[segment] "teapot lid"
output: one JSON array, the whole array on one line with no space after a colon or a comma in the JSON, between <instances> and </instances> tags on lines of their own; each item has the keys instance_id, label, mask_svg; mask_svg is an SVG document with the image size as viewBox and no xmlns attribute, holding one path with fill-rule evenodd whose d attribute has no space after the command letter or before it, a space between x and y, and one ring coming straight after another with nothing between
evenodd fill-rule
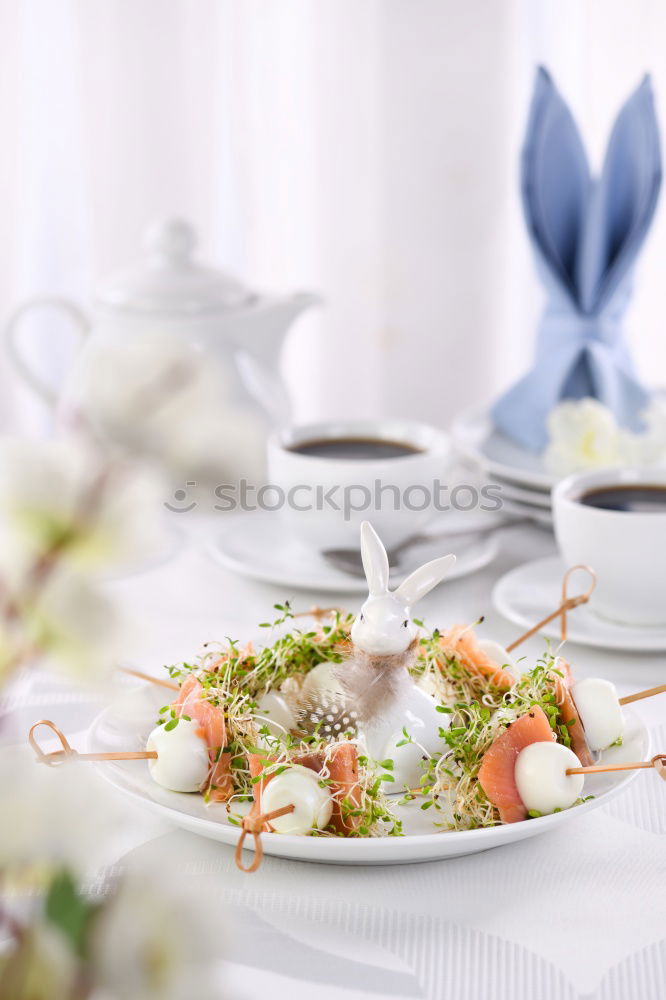
<instances>
[{"instance_id":1,"label":"teapot lid","mask_svg":"<svg viewBox=\"0 0 666 1000\"><path fill-rule=\"evenodd\" d=\"M104 307L141 314L181 317L239 309L253 304L258 297L233 278L217 270L198 264L192 257L197 242L196 231L187 221L174 218L152 223L144 234L145 260L137 268L114 275L98 289L97 300Z\"/></svg>"}]
</instances>

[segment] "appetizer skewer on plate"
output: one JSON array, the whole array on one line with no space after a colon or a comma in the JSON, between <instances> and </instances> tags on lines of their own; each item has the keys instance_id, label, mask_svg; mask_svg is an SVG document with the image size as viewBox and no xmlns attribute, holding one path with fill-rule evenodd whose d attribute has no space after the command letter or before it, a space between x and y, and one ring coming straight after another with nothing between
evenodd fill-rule
<instances>
[{"instance_id":1,"label":"appetizer skewer on plate","mask_svg":"<svg viewBox=\"0 0 666 1000\"><path fill-rule=\"evenodd\" d=\"M324 612L317 612L315 629L289 631L259 651L232 643L221 649L209 648L198 664L170 668L171 680L146 678L172 691L172 701L160 711L160 723L144 740L145 750L91 755L89 760L146 760L154 781L172 792L199 793L244 833L252 834L259 852L261 832L353 838L401 836L400 808L413 803L433 816L433 832L463 831L515 822L571 806L581 800L582 782L595 764L595 754L622 739L624 724L621 704L666 691L666 685L619 700L610 682L594 679L575 681L568 663L550 652L528 670L510 656L526 635L507 647L477 637L470 625L423 633L411 607L444 577L454 561L449 555L422 566L394 592L389 591L385 547L367 522L362 529L362 552L370 596L355 620L334 609L324 625ZM590 592L568 598L566 576L562 604L550 617L560 616L566 637L566 612L586 601ZM55 726L63 748L50 756L39 750L33 730L30 735L39 759L51 764L75 753ZM294 617L287 606L280 606L280 629Z\"/></svg>"}]
</instances>

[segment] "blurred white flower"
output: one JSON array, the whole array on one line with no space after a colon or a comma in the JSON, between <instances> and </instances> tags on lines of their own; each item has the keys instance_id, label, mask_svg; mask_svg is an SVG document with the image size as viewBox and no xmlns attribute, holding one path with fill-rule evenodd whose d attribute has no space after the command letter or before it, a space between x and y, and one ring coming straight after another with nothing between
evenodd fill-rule
<instances>
[{"instance_id":1,"label":"blurred white flower","mask_svg":"<svg viewBox=\"0 0 666 1000\"><path fill-rule=\"evenodd\" d=\"M550 440L544 455L545 466L555 475L562 476L589 469L628 465L641 466L652 465L666 461L666 400L655 399L641 416L646 428L640 432L632 432L619 427L611 411L597 400L586 398L578 401L568 400L561 403L551 411L548 421Z\"/></svg>"},{"instance_id":2,"label":"blurred white flower","mask_svg":"<svg viewBox=\"0 0 666 1000\"><path fill-rule=\"evenodd\" d=\"M90 763L73 760L53 766L37 763L32 749L27 743L27 733L15 734L25 742L20 746L5 746L0 757L0 838L0 867L18 872L38 866L46 872L63 867L84 875L109 861L110 843L132 814L131 807L103 785ZM48 728L40 728L35 734L44 751L61 749L56 740L50 745Z\"/></svg>"},{"instance_id":3,"label":"blurred white flower","mask_svg":"<svg viewBox=\"0 0 666 1000\"><path fill-rule=\"evenodd\" d=\"M47 578L33 598L19 599L18 612L20 617L18 628L24 635L28 649L34 649L40 660L81 681L89 682L104 679L115 666L121 651L124 631L116 606L86 578L63 568L57 568Z\"/></svg>"},{"instance_id":4,"label":"blurred white flower","mask_svg":"<svg viewBox=\"0 0 666 1000\"><path fill-rule=\"evenodd\" d=\"M49 441L4 439L0 444L0 550L8 556L17 570L56 547L59 560L80 569L98 569L131 565L148 558L164 544L159 520L155 516L163 486L155 478L127 466L104 467L90 449L72 438Z\"/></svg>"},{"instance_id":5,"label":"blurred white flower","mask_svg":"<svg viewBox=\"0 0 666 1000\"><path fill-rule=\"evenodd\" d=\"M261 450L262 433L260 422L252 410L240 407L223 368L210 354L198 350L182 338L160 332L145 333L131 341L100 339L89 353L86 369L81 372L78 405L101 439L137 457L156 462L173 477L207 479L222 475L249 476L255 473L253 457Z\"/></svg>"},{"instance_id":6,"label":"blurred white flower","mask_svg":"<svg viewBox=\"0 0 666 1000\"><path fill-rule=\"evenodd\" d=\"M90 959L94 981L109 996L123 1000L221 1000L215 967L221 960L224 949L223 931L204 909L193 895L176 886L169 878L143 875L129 871L123 878L116 894L106 904L94 922L90 944Z\"/></svg>"},{"instance_id":7,"label":"blurred white flower","mask_svg":"<svg viewBox=\"0 0 666 1000\"><path fill-rule=\"evenodd\" d=\"M623 464L619 428L610 410L596 400L586 398L578 401L566 400L552 410L548 418L549 444L544 454L545 466L555 475L562 476L587 469L608 467Z\"/></svg>"},{"instance_id":8,"label":"blurred white flower","mask_svg":"<svg viewBox=\"0 0 666 1000\"><path fill-rule=\"evenodd\" d=\"M0 688L18 668L38 660L44 666L85 684L102 684L116 667L125 643L130 641L136 630L134 623L120 613L115 604L98 589L90 579L57 564L50 566L42 579L39 568L33 573L16 576L12 566L3 561L0 565L0 588L2 615L0 622Z\"/></svg>"},{"instance_id":9,"label":"blurred white flower","mask_svg":"<svg viewBox=\"0 0 666 1000\"><path fill-rule=\"evenodd\" d=\"M0 957L0 995L7 1000L71 1000L75 997L84 995L79 989L80 962L62 933L40 920L26 930L14 951L10 952L5 949Z\"/></svg>"}]
</instances>

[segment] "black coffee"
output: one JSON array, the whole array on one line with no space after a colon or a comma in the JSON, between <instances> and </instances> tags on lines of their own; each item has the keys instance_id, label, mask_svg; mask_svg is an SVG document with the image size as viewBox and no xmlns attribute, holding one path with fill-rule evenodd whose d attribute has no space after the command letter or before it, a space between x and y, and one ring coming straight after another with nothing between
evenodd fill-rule
<instances>
[{"instance_id":1,"label":"black coffee","mask_svg":"<svg viewBox=\"0 0 666 1000\"><path fill-rule=\"evenodd\" d=\"M357 460L361 461L400 458L421 453L421 449L406 443L376 438L362 438L358 437L344 438L326 438L307 441L293 446L287 450L298 454L322 458L342 460Z\"/></svg>"},{"instance_id":2,"label":"black coffee","mask_svg":"<svg viewBox=\"0 0 666 1000\"><path fill-rule=\"evenodd\" d=\"M588 506L615 511L642 513L666 513L666 486L656 485L619 485L592 489L580 497L580 502Z\"/></svg>"}]
</instances>

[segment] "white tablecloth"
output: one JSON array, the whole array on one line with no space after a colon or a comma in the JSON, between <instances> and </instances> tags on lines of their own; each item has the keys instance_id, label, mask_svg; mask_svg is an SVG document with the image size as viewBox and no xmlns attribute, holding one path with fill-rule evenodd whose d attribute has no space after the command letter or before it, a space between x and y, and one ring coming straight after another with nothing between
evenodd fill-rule
<instances>
[{"instance_id":1,"label":"white tablecloth","mask_svg":"<svg viewBox=\"0 0 666 1000\"><path fill-rule=\"evenodd\" d=\"M370 997L535 1000L586 998L664 1000L666 991L666 788L652 771L642 775L620 799L567 825L562 831L467 858L408 866L349 868L290 862L266 857L258 874L244 875L235 868L231 849L170 828L142 811L111 843L107 865L97 873L100 888L109 873L149 854L156 838L169 838L177 847L183 868L205 898L226 900L228 936L226 979L228 997L338 1000ZM273 603L289 597L295 609L331 603L330 595L298 593L241 579L220 569L195 539L168 564L110 585L142 628L130 657L138 667L155 673L162 664L192 657L204 641L226 635L239 639L255 634L258 621L266 619ZM445 585L428 597L419 611L432 625L486 617L483 633L508 643L518 630L493 612L489 596L495 579L513 565L554 551L552 537L538 529L518 525L505 533L496 563L472 577ZM12 711L21 732L39 717L57 720L77 744L101 705L90 695L42 676L25 679L16 690ZM567 651L578 675L603 675L628 692L664 681L665 656L612 653L571 645ZM637 706L651 729L653 750L666 750L666 695ZM540 655L543 644L532 639L525 652ZM357 598L343 602L354 609Z\"/></svg>"}]
</instances>

